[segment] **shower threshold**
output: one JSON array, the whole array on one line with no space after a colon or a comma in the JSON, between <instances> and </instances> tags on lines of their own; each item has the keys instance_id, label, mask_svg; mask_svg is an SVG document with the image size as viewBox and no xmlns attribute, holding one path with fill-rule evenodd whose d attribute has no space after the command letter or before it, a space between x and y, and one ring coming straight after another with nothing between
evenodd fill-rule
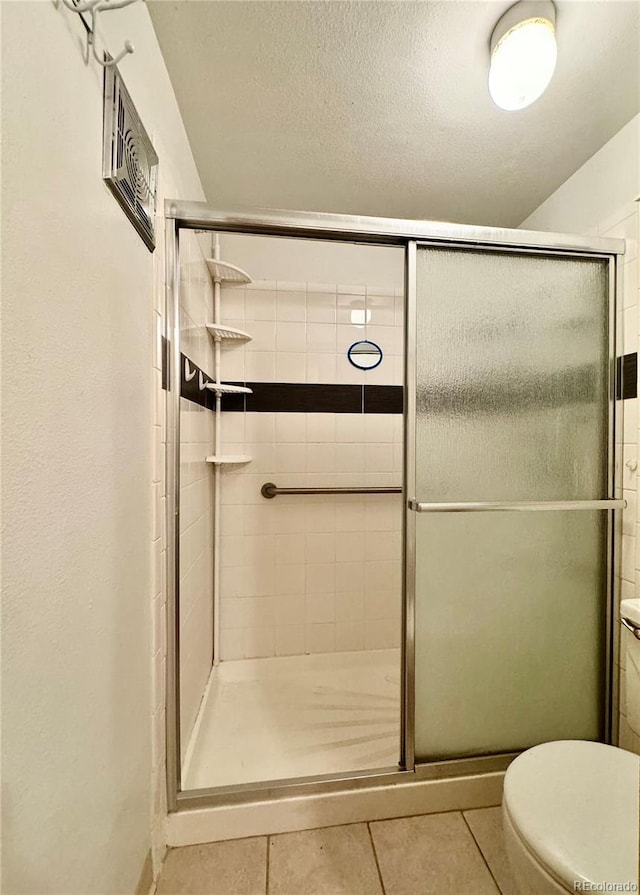
<instances>
[{"instance_id":1,"label":"shower threshold","mask_svg":"<svg viewBox=\"0 0 640 895\"><path fill-rule=\"evenodd\" d=\"M188 790L355 771L397 765L400 731L400 649L378 650L228 661L213 668L186 753L183 772L183 788Z\"/></svg>"}]
</instances>

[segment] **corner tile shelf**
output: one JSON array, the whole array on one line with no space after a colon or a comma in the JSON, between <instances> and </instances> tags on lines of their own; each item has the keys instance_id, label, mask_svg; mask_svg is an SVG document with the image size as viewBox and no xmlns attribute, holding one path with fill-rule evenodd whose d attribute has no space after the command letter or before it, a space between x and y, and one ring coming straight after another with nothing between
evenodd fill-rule
<instances>
[{"instance_id":1,"label":"corner tile shelf","mask_svg":"<svg viewBox=\"0 0 640 895\"><path fill-rule=\"evenodd\" d=\"M224 262L218 259L206 259L206 263L213 281L221 284L238 286L248 284L252 282L251 277L242 269L228 262Z\"/></svg>"},{"instance_id":2,"label":"corner tile shelf","mask_svg":"<svg viewBox=\"0 0 640 895\"><path fill-rule=\"evenodd\" d=\"M205 458L206 462L216 465L235 464L242 464L251 462L252 457L248 455L242 455L218 456L212 455Z\"/></svg>"},{"instance_id":3,"label":"corner tile shelf","mask_svg":"<svg viewBox=\"0 0 640 895\"><path fill-rule=\"evenodd\" d=\"M220 324L206 324L206 328L215 341L250 341L252 336L241 330Z\"/></svg>"},{"instance_id":4,"label":"corner tile shelf","mask_svg":"<svg viewBox=\"0 0 640 895\"><path fill-rule=\"evenodd\" d=\"M206 388L220 395L225 394L252 394L252 390L248 387L231 385L232 384L210 382L206 384Z\"/></svg>"}]
</instances>

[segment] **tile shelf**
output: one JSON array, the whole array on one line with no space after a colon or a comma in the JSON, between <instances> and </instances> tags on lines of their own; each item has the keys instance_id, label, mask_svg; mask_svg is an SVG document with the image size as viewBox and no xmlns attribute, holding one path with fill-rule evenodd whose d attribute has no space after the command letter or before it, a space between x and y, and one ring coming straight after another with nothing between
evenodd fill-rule
<instances>
[{"instance_id":1,"label":"tile shelf","mask_svg":"<svg viewBox=\"0 0 640 895\"><path fill-rule=\"evenodd\" d=\"M214 258L205 260L210 274L215 283L231 286L238 286L248 284L252 282L251 277L243 270L237 266L219 259Z\"/></svg>"},{"instance_id":2,"label":"tile shelf","mask_svg":"<svg viewBox=\"0 0 640 895\"><path fill-rule=\"evenodd\" d=\"M248 455L236 455L222 456L210 455L205 458L206 462L216 465L235 464L242 464L251 462L252 457Z\"/></svg>"},{"instance_id":3,"label":"tile shelf","mask_svg":"<svg viewBox=\"0 0 640 895\"><path fill-rule=\"evenodd\" d=\"M211 382L206 384L206 388L220 395L225 394L252 394L252 390L250 388L243 386L239 386L218 382Z\"/></svg>"},{"instance_id":4,"label":"tile shelf","mask_svg":"<svg viewBox=\"0 0 640 895\"><path fill-rule=\"evenodd\" d=\"M205 325L209 333L215 341L250 341L253 336L241 330L216 323Z\"/></svg>"}]
</instances>

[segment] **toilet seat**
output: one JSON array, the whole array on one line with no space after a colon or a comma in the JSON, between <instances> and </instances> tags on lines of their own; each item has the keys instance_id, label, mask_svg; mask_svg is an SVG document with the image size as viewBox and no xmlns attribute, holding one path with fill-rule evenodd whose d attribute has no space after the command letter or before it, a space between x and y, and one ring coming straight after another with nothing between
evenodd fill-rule
<instances>
[{"instance_id":1,"label":"toilet seat","mask_svg":"<svg viewBox=\"0 0 640 895\"><path fill-rule=\"evenodd\" d=\"M513 761L505 776L503 806L515 832L534 860L567 891L574 891L574 881L597 883L638 883L640 757L620 749L587 741L557 741L533 747Z\"/></svg>"}]
</instances>

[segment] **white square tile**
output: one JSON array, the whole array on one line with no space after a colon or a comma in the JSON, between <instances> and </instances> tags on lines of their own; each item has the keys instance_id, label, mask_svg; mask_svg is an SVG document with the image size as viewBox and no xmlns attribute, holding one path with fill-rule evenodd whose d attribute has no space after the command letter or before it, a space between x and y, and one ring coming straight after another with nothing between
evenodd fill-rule
<instances>
[{"instance_id":1,"label":"white square tile","mask_svg":"<svg viewBox=\"0 0 640 895\"><path fill-rule=\"evenodd\" d=\"M298 565L280 565L276 566L275 581L275 587L277 595L299 595L305 593L306 585L306 565L302 564Z\"/></svg>"},{"instance_id":2,"label":"white square tile","mask_svg":"<svg viewBox=\"0 0 640 895\"><path fill-rule=\"evenodd\" d=\"M336 382L336 356L328 353L324 354L307 353L306 358L306 381L310 383L320 383L331 384Z\"/></svg>"},{"instance_id":3,"label":"white square tile","mask_svg":"<svg viewBox=\"0 0 640 895\"><path fill-rule=\"evenodd\" d=\"M254 321L274 321L276 318L276 306L275 302L276 294L273 290L248 289L245 293L245 318L248 329Z\"/></svg>"},{"instance_id":4,"label":"white square tile","mask_svg":"<svg viewBox=\"0 0 640 895\"><path fill-rule=\"evenodd\" d=\"M301 352L293 353L279 350L276 354L276 381L283 382L302 383L306 381L307 365L307 355Z\"/></svg>"},{"instance_id":5,"label":"white square tile","mask_svg":"<svg viewBox=\"0 0 640 895\"><path fill-rule=\"evenodd\" d=\"M293 565L302 563L306 561L306 537L303 532L298 534L280 534L276 535L276 563L283 565Z\"/></svg>"},{"instance_id":6,"label":"white square tile","mask_svg":"<svg viewBox=\"0 0 640 895\"><path fill-rule=\"evenodd\" d=\"M296 625L288 625L276 628L275 637L275 652L277 656L304 655L306 647L305 638L305 627L303 623Z\"/></svg>"},{"instance_id":7,"label":"white square tile","mask_svg":"<svg viewBox=\"0 0 640 895\"><path fill-rule=\"evenodd\" d=\"M628 399L617 403L618 412L622 412L623 416L623 439L624 443L636 443L638 438L638 398L633 399Z\"/></svg>"},{"instance_id":8,"label":"white square tile","mask_svg":"<svg viewBox=\"0 0 640 895\"><path fill-rule=\"evenodd\" d=\"M365 586L365 563L359 562L341 562L336 564L336 591L354 593L364 592Z\"/></svg>"},{"instance_id":9,"label":"white square tile","mask_svg":"<svg viewBox=\"0 0 640 895\"><path fill-rule=\"evenodd\" d=\"M369 414L337 414L335 422L335 441L342 443L362 443L365 439L365 419Z\"/></svg>"},{"instance_id":10,"label":"white square tile","mask_svg":"<svg viewBox=\"0 0 640 895\"><path fill-rule=\"evenodd\" d=\"M365 442L382 443L394 442L394 414L364 414L364 438Z\"/></svg>"},{"instance_id":11,"label":"white square tile","mask_svg":"<svg viewBox=\"0 0 640 895\"><path fill-rule=\"evenodd\" d=\"M401 610L401 593L399 589L393 590L366 589L364 597L366 619L393 619L400 616Z\"/></svg>"},{"instance_id":12,"label":"white square tile","mask_svg":"<svg viewBox=\"0 0 640 895\"><path fill-rule=\"evenodd\" d=\"M336 591L336 621L340 622L349 621L357 621L361 623L364 618L364 590L342 592L344 591Z\"/></svg>"},{"instance_id":13,"label":"white square tile","mask_svg":"<svg viewBox=\"0 0 640 895\"><path fill-rule=\"evenodd\" d=\"M254 351L246 354L244 361L244 373L245 381L250 382L273 382L276 378L276 353L272 351ZM225 370L225 376L229 379L228 372Z\"/></svg>"},{"instance_id":14,"label":"white square tile","mask_svg":"<svg viewBox=\"0 0 640 895\"><path fill-rule=\"evenodd\" d=\"M360 474L364 472L365 468L365 445L357 442L339 443L335 445L335 468L338 473L351 473Z\"/></svg>"},{"instance_id":15,"label":"white square tile","mask_svg":"<svg viewBox=\"0 0 640 895\"><path fill-rule=\"evenodd\" d=\"M272 352L276 350L276 326L275 322L261 320L261 321L251 321L251 331L252 339L245 346L245 350L247 354L258 351L264 351Z\"/></svg>"},{"instance_id":16,"label":"white square tile","mask_svg":"<svg viewBox=\"0 0 640 895\"><path fill-rule=\"evenodd\" d=\"M334 534L330 533L306 533L306 563L331 563L335 562L336 554L336 539Z\"/></svg>"},{"instance_id":17,"label":"white square tile","mask_svg":"<svg viewBox=\"0 0 640 895\"><path fill-rule=\"evenodd\" d=\"M280 594L276 596L276 625L279 627L293 625L300 625L304 624L306 615L306 596L303 594Z\"/></svg>"},{"instance_id":18,"label":"white square tile","mask_svg":"<svg viewBox=\"0 0 640 895\"><path fill-rule=\"evenodd\" d=\"M335 625L331 623L323 624L311 624L306 626L306 651L311 654L330 652L335 651Z\"/></svg>"},{"instance_id":19,"label":"white square tile","mask_svg":"<svg viewBox=\"0 0 640 895\"><path fill-rule=\"evenodd\" d=\"M275 632L273 627L267 628L261 627L244 629L244 656L247 658L254 658L267 657L275 655Z\"/></svg>"},{"instance_id":20,"label":"white square tile","mask_svg":"<svg viewBox=\"0 0 640 895\"><path fill-rule=\"evenodd\" d=\"M280 413L275 415L275 439L277 443L304 443L306 440L306 414L302 413Z\"/></svg>"},{"instance_id":21,"label":"white square tile","mask_svg":"<svg viewBox=\"0 0 640 895\"><path fill-rule=\"evenodd\" d=\"M637 491L623 490L623 497L627 502L627 507L624 509L622 518L623 520L622 530L624 534L635 536L635 530L637 521Z\"/></svg>"},{"instance_id":22,"label":"white square tile","mask_svg":"<svg viewBox=\"0 0 640 895\"><path fill-rule=\"evenodd\" d=\"M264 443L273 443L275 439L275 419L276 415L273 413L245 413L245 437L247 442Z\"/></svg>"},{"instance_id":23,"label":"white square tile","mask_svg":"<svg viewBox=\"0 0 640 895\"><path fill-rule=\"evenodd\" d=\"M623 320L624 333L623 336L623 350L625 354L638 351L638 308L637 304L624 309Z\"/></svg>"},{"instance_id":24,"label":"white square tile","mask_svg":"<svg viewBox=\"0 0 640 895\"><path fill-rule=\"evenodd\" d=\"M365 505L363 500L359 500L357 496L353 496L347 503L347 498L343 498L336 504L335 527L335 532L361 532L365 530Z\"/></svg>"},{"instance_id":25,"label":"white square tile","mask_svg":"<svg viewBox=\"0 0 640 895\"><path fill-rule=\"evenodd\" d=\"M280 474L302 473L306 471L306 452L304 443L294 444L281 443L276 445L276 471ZM283 483L282 487L286 487L286 483Z\"/></svg>"},{"instance_id":26,"label":"white square tile","mask_svg":"<svg viewBox=\"0 0 640 895\"><path fill-rule=\"evenodd\" d=\"M307 414L307 443L330 442L336 441L336 427L340 419L345 414L313 413Z\"/></svg>"},{"instance_id":27,"label":"white square tile","mask_svg":"<svg viewBox=\"0 0 640 895\"><path fill-rule=\"evenodd\" d=\"M363 532L342 532L339 537L336 537L336 561L340 563L345 562L352 562L359 563L364 561L365 557L365 536Z\"/></svg>"},{"instance_id":28,"label":"white square tile","mask_svg":"<svg viewBox=\"0 0 640 895\"><path fill-rule=\"evenodd\" d=\"M336 510L335 503L331 497L323 498L319 496L313 498L313 506L308 509L306 516L306 532L328 533L336 532Z\"/></svg>"},{"instance_id":29,"label":"white square tile","mask_svg":"<svg viewBox=\"0 0 640 895\"><path fill-rule=\"evenodd\" d=\"M307 300L306 291L279 291L277 295L277 318L278 322L284 321L291 322L305 322L307 315Z\"/></svg>"},{"instance_id":30,"label":"white square tile","mask_svg":"<svg viewBox=\"0 0 640 895\"><path fill-rule=\"evenodd\" d=\"M308 443L306 449L306 468L308 473L334 473L336 468L336 445L329 443Z\"/></svg>"},{"instance_id":31,"label":"white square tile","mask_svg":"<svg viewBox=\"0 0 640 895\"><path fill-rule=\"evenodd\" d=\"M374 326L387 326L391 327L395 326L395 298L393 295L383 296L371 295L368 290L366 298L366 307L370 314L369 323Z\"/></svg>"},{"instance_id":32,"label":"white square tile","mask_svg":"<svg viewBox=\"0 0 640 895\"><path fill-rule=\"evenodd\" d=\"M625 308L638 304L639 299L638 294L638 269L639 263L637 258L625 262L623 268L623 292L622 303Z\"/></svg>"},{"instance_id":33,"label":"white square tile","mask_svg":"<svg viewBox=\"0 0 640 895\"><path fill-rule=\"evenodd\" d=\"M371 620L365 620L364 626L365 638L365 649L387 649L399 646L399 631L397 631L390 625L388 620Z\"/></svg>"},{"instance_id":34,"label":"white square tile","mask_svg":"<svg viewBox=\"0 0 640 895\"><path fill-rule=\"evenodd\" d=\"M364 650L364 628L362 622L346 622L336 623L335 630L335 648L338 652Z\"/></svg>"},{"instance_id":35,"label":"white square tile","mask_svg":"<svg viewBox=\"0 0 640 895\"><path fill-rule=\"evenodd\" d=\"M307 319L309 323L324 323L335 324L336 320L336 296L335 292L330 293L314 292L307 293Z\"/></svg>"},{"instance_id":36,"label":"white square tile","mask_svg":"<svg viewBox=\"0 0 640 895\"><path fill-rule=\"evenodd\" d=\"M334 593L336 589L336 567L335 563L307 563L306 586L306 594L321 593Z\"/></svg>"},{"instance_id":37,"label":"white square tile","mask_svg":"<svg viewBox=\"0 0 640 895\"><path fill-rule=\"evenodd\" d=\"M393 447L392 443L367 443L365 446L365 471L370 472L387 472L393 470Z\"/></svg>"},{"instance_id":38,"label":"white square tile","mask_svg":"<svg viewBox=\"0 0 640 895\"><path fill-rule=\"evenodd\" d=\"M244 629L234 629L221 632L220 644L221 648L221 660L236 660L244 657Z\"/></svg>"},{"instance_id":39,"label":"white square tile","mask_svg":"<svg viewBox=\"0 0 640 895\"><path fill-rule=\"evenodd\" d=\"M309 353L329 353L334 355L336 351L336 327L330 323L318 323L314 322L307 325L306 351Z\"/></svg>"},{"instance_id":40,"label":"white square tile","mask_svg":"<svg viewBox=\"0 0 640 895\"><path fill-rule=\"evenodd\" d=\"M306 351L306 324L301 322L287 322L284 321L277 324L276 345L277 352L300 353L304 354Z\"/></svg>"},{"instance_id":41,"label":"white square tile","mask_svg":"<svg viewBox=\"0 0 640 895\"><path fill-rule=\"evenodd\" d=\"M635 581L635 565L636 567L635 555L636 539L627 535L623 535L621 549L621 576L628 581Z\"/></svg>"},{"instance_id":42,"label":"white square tile","mask_svg":"<svg viewBox=\"0 0 640 895\"><path fill-rule=\"evenodd\" d=\"M307 594L306 599L306 623L310 624L335 622L335 593L318 593L316 594Z\"/></svg>"}]
</instances>

